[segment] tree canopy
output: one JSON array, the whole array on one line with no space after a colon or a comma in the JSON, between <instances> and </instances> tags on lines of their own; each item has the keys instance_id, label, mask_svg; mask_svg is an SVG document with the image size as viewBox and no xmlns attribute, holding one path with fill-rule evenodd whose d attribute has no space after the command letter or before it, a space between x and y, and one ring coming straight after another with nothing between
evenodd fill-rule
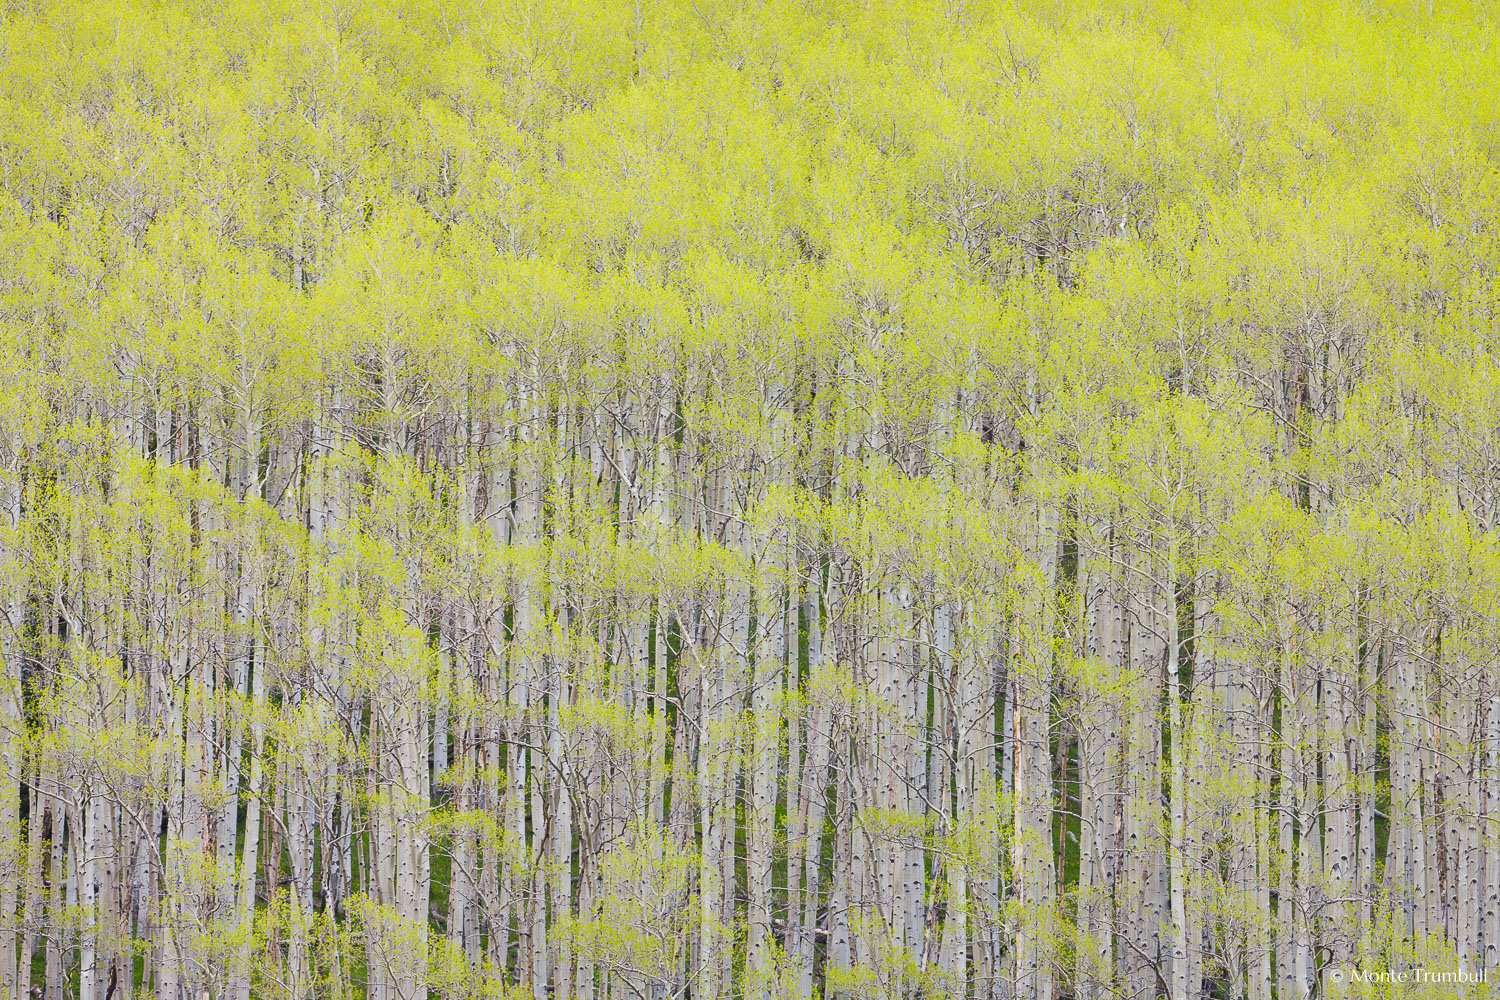
<instances>
[{"instance_id":1,"label":"tree canopy","mask_svg":"<svg viewBox=\"0 0 1500 1000\"><path fill-rule=\"evenodd\" d=\"M1301 1000L1315 996L1482 996L1500 965L1500 243L1500 110L1496 10L1481 2L832 0L430 3L426 0L8 0L0 29L0 988L18 999L743 1000L778 998ZM1449 979L1362 982L1364 973L1420 969Z\"/></svg>"}]
</instances>

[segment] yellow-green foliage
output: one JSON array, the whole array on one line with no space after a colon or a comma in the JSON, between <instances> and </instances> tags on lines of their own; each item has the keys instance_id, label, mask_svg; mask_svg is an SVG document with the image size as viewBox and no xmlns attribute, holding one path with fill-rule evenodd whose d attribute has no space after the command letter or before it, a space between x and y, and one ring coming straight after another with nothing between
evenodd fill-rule
<instances>
[{"instance_id":1,"label":"yellow-green foliage","mask_svg":"<svg viewBox=\"0 0 1500 1000\"><path fill-rule=\"evenodd\" d=\"M0 986L16 996L427 997L1142 997L1401 996L1400 987L1330 981L1331 969L1500 968L1500 321L1500 83L1495 6L1479 2L815 0L462 0L11 0L0 7Z\"/></svg>"}]
</instances>

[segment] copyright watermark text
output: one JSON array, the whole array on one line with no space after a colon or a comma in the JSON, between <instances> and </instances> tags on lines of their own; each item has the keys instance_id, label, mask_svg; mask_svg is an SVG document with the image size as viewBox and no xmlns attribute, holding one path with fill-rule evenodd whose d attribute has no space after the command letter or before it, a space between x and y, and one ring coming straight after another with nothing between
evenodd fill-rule
<instances>
[{"instance_id":1,"label":"copyright watermark text","mask_svg":"<svg viewBox=\"0 0 1500 1000\"><path fill-rule=\"evenodd\" d=\"M1409 969L1370 969L1351 966L1337 966L1324 971L1325 979L1332 984L1351 983L1396 984L1483 984L1489 982L1487 970L1436 970L1420 967Z\"/></svg>"}]
</instances>

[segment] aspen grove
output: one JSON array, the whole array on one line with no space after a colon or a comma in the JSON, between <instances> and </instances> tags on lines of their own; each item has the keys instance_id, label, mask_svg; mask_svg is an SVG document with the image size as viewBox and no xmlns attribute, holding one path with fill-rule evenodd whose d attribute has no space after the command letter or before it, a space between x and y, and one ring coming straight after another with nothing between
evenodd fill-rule
<instances>
[{"instance_id":1,"label":"aspen grove","mask_svg":"<svg viewBox=\"0 0 1500 1000\"><path fill-rule=\"evenodd\" d=\"M10 1000L771 1000L1153 1000L1488 996L1500 968L1500 94L1497 8L1482 2L839 0L392 0L7 0L0 30L0 989ZM1456 972L1442 983L1362 982L1344 969Z\"/></svg>"}]
</instances>

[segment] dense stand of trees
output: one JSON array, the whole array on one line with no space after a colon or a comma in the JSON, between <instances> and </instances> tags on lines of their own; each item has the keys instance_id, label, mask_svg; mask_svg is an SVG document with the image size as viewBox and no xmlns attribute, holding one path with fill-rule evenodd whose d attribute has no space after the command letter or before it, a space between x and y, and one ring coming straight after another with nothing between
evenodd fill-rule
<instances>
[{"instance_id":1,"label":"dense stand of trees","mask_svg":"<svg viewBox=\"0 0 1500 1000\"><path fill-rule=\"evenodd\" d=\"M14 998L352 998L1232 998L1483 993L1487 986L1370 987L1329 978L1340 968L1500 971L1500 376L1496 361L1500 130L1493 13L1484 4L722 3L125 2L5 4L0 42L0 984Z\"/></svg>"}]
</instances>

